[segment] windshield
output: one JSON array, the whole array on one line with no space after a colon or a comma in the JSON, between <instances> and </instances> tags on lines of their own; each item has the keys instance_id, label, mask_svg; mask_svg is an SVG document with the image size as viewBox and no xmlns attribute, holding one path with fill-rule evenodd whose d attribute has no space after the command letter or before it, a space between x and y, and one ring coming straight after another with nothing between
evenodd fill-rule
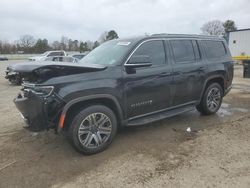
<instances>
[{"instance_id":1,"label":"windshield","mask_svg":"<svg viewBox=\"0 0 250 188\"><path fill-rule=\"evenodd\" d=\"M109 41L104 43L92 51L81 60L78 62L83 63L97 64L106 65L112 65L116 64L122 60L123 58L127 53L131 47L131 42L127 41L123 41L113 40L114 41Z\"/></svg>"}]
</instances>

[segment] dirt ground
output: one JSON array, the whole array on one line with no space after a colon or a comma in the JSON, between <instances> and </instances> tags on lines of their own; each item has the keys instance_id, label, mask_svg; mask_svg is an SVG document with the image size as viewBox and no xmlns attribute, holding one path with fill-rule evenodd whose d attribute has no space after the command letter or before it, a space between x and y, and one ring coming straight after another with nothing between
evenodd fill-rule
<instances>
[{"instance_id":1,"label":"dirt ground","mask_svg":"<svg viewBox=\"0 0 250 188\"><path fill-rule=\"evenodd\" d=\"M194 111L173 117L153 124L137 127L127 128L119 132L111 146L105 151L99 154L90 156L84 156L78 153L71 147L63 136L56 135L51 131L37 134L28 132L22 128L24 124L12 101L21 87L11 85L4 78L4 71L7 65L15 62L0 62L0 184L0 188L15 187L98 187L102 188L123 187L193 187L226 187L250 187L250 79L242 79L242 65L235 66L235 76L232 90L224 99L223 105L216 115L208 116L201 116L198 112ZM191 134L184 132L188 126L195 131Z\"/></svg>"}]
</instances>

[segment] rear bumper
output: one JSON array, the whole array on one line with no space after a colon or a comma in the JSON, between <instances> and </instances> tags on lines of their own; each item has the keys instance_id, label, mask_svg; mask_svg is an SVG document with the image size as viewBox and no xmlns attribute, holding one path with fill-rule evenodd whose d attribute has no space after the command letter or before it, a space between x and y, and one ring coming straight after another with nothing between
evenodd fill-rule
<instances>
[{"instance_id":1,"label":"rear bumper","mask_svg":"<svg viewBox=\"0 0 250 188\"><path fill-rule=\"evenodd\" d=\"M27 126L24 127L28 129L28 130L37 132L42 131L48 129L48 117L44 110L45 110L44 101L44 99L35 95L31 96L33 97L28 98L21 95L18 95L18 97L14 99L14 102L17 108L20 112L27 125Z\"/></svg>"}]
</instances>

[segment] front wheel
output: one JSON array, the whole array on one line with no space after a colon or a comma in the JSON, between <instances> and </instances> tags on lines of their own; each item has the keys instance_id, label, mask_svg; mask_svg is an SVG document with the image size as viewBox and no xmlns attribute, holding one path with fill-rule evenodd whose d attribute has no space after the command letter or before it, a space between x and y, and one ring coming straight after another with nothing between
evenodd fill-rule
<instances>
[{"instance_id":1,"label":"front wheel","mask_svg":"<svg viewBox=\"0 0 250 188\"><path fill-rule=\"evenodd\" d=\"M218 83L211 83L206 89L202 97L200 104L196 107L198 111L205 115L208 115L216 113L219 109L222 103L223 97L223 91L221 87Z\"/></svg>"},{"instance_id":2,"label":"front wheel","mask_svg":"<svg viewBox=\"0 0 250 188\"><path fill-rule=\"evenodd\" d=\"M117 131L117 122L116 117L112 110L105 106L101 105L94 105L86 108L82 110L74 117L69 129L69 138L72 144L77 151L84 154L93 154L98 153L106 149L111 143Z\"/></svg>"}]
</instances>

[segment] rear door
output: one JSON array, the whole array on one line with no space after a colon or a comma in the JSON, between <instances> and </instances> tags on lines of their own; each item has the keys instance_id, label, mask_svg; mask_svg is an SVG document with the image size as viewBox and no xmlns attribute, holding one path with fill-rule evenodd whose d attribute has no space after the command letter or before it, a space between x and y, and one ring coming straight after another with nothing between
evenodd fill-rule
<instances>
[{"instance_id":1,"label":"rear door","mask_svg":"<svg viewBox=\"0 0 250 188\"><path fill-rule=\"evenodd\" d=\"M203 47L206 56L208 67L208 73L207 77L211 77L220 75L224 77L226 78L226 79L224 83L224 87L228 87L231 86L233 77L233 69L234 61L233 61L229 50L227 47L225 42L221 40L202 40L200 42ZM225 75L221 75L222 71Z\"/></svg>"},{"instance_id":2,"label":"rear door","mask_svg":"<svg viewBox=\"0 0 250 188\"><path fill-rule=\"evenodd\" d=\"M155 40L144 41L134 52L131 57L141 55L145 56L149 56L152 66L149 67L133 68L135 70L131 71L125 69L124 74L124 80L125 104L127 111L128 118L153 112L164 109L172 105L172 94L171 89L173 80L171 64L167 60L167 55L165 52L165 46L163 40L153 39Z\"/></svg>"},{"instance_id":3,"label":"rear door","mask_svg":"<svg viewBox=\"0 0 250 188\"><path fill-rule=\"evenodd\" d=\"M173 68L174 82L174 87L175 93L173 98L173 102L175 106L194 102L198 100L202 91L202 87L205 79L206 65L201 55L200 49L197 41L190 39L174 39L169 41L171 47Z\"/></svg>"}]
</instances>

